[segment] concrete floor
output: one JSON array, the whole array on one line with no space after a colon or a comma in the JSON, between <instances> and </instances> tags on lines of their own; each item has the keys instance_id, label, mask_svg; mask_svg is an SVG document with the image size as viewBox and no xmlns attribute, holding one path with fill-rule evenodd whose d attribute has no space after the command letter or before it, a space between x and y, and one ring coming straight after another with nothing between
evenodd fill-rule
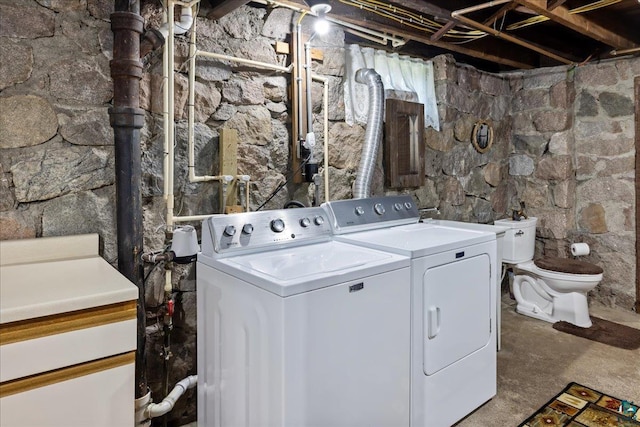
<instances>
[{"instance_id":1,"label":"concrete floor","mask_svg":"<svg viewBox=\"0 0 640 427\"><path fill-rule=\"evenodd\" d=\"M517 426L559 392L569 383L573 381L623 399L640 402L640 350L625 350L594 342L555 330L549 323L515 313L515 302L505 295L502 301L502 347L498 355L498 391L495 397L455 426L463 427ZM589 310L591 315L640 329L640 316L630 311L616 310L599 305L592 305Z\"/></svg>"},{"instance_id":2,"label":"concrete floor","mask_svg":"<svg viewBox=\"0 0 640 427\"><path fill-rule=\"evenodd\" d=\"M570 382L576 382L620 398L640 403L640 350L625 350L594 342L555 330L549 323L515 313L515 302L505 295L502 300L502 347L498 355L498 391L494 398L458 423L455 427L515 427L559 392ZM640 329L640 316L630 311L617 310L598 305L591 305L590 310L591 315ZM196 422L183 427L197 427Z\"/></svg>"}]
</instances>

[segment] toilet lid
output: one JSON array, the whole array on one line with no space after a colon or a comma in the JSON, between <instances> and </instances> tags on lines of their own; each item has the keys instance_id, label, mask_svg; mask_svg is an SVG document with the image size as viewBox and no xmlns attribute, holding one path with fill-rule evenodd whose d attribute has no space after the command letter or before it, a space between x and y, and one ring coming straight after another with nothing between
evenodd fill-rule
<instances>
[{"instance_id":1,"label":"toilet lid","mask_svg":"<svg viewBox=\"0 0 640 427\"><path fill-rule=\"evenodd\" d=\"M534 260L535 265L541 269L563 273L593 275L602 274L603 270L601 267L591 263L572 259L553 257L542 257L544 258Z\"/></svg>"}]
</instances>

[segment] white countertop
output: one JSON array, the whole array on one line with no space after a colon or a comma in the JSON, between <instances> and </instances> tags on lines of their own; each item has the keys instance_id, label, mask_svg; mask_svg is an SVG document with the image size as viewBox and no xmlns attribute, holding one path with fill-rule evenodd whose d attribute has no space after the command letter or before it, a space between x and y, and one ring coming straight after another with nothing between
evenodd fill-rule
<instances>
[{"instance_id":1,"label":"white countertop","mask_svg":"<svg viewBox=\"0 0 640 427\"><path fill-rule=\"evenodd\" d=\"M92 253L72 254L79 257L70 259L68 250L62 259L49 259L42 262L42 257L38 255L38 247L47 246L47 238L31 239L35 263L23 259L17 265L4 263L0 267L0 324L85 309L99 306L134 300L138 298L138 288L102 258L98 255L97 236L95 236L95 249ZM56 243L73 246L75 235L63 238L54 238ZM1 252L12 251L12 242L2 242ZM20 241L18 245L23 246L29 241Z\"/></svg>"}]
</instances>

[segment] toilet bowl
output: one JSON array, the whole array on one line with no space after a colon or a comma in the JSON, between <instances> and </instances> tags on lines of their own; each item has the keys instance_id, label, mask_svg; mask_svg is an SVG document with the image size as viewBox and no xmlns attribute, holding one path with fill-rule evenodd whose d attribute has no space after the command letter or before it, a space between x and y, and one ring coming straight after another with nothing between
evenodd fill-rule
<instances>
[{"instance_id":1,"label":"toilet bowl","mask_svg":"<svg viewBox=\"0 0 640 427\"><path fill-rule=\"evenodd\" d=\"M587 262L571 259L548 257L534 260L536 218L532 217L518 221L508 219L495 221L495 224L509 228L505 234L503 249L503 263L514 269L513 293L517 303L516 312L548 322L566 321L581 327L591 327L591 322L588 310L587 293L596 287L602 279L603 271L601 267Z\"/></svg>"}]
</instances>

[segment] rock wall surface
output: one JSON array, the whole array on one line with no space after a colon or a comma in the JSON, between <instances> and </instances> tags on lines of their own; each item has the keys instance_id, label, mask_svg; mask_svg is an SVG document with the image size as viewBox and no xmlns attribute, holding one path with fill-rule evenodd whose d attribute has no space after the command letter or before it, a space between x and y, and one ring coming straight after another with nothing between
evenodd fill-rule
<instances>
[{"instance_id":1,"label":"rock wall surface","mask_svg":"<svg viewBox=\"0 0 640 427\"><path fill-rule=\"evenodd\" d=\"M596 299L608 304L631 308L634 300L635 268L635 165L633 81L635 76L640 75L640 58L630 58L578 67L556 67L509 75L512 87L513 143L509 159L509 174L516 187L516 196L527 204L529 214L538 217L538 253L568 257L570 243L583 242L590 244L593 253L584 259L604 267L604 279L591 295Z\"/></svg>"},{"instance_id":2,"label":"rock wall surface","mask_svg":"<svg viewBox=\"0 0 640 427\"><path fill-rule=\"evenodd\" d=\"M531 214L540 218L537 253L567 256L570 243L582 241L592 244L590 260L604 266L605 278L592 297L608 304L631 308L635 276L633 78L640 74L640 58L625 59L575 68L562 67L496 75L458 64L448 55L434 58L436 91L442 131L426 130L426 182L424 187L404 190L415 197L421 208L439 207L439 218L487 223L509 215L522 199ZM0 240L97 232L101 237L103 257L116 265L113 135L107 113L112 94L109 66L112 41L109 19L113 2L98 0L0 0ZM200 175L218 173L220 128L227 127L239 130L239 173L251 175L250 204L253 210L290 176L291 101L288 94L289 75L206 58L198 58L196 76L195 131L196 172ZM172 276L177 309L168 349L155 326L163 323L164 268L147 266L146 295L149 331L147 353L150 386L156 401L164 397L165 362L169 369L168 387L195 370L195 272L191 266L176 267ZM274 42L285 40L300 16L288 10L244 7L217 21L206 19L207 7L203 4L196 22L199 49L280 65L288 64L288 56L276 53ZM325 57L312 68L329 81L329 156L330 198L350 198L366 129L345 124L342 79L344 72L344 34L338 29L330 37L313 40ZM163 146L161 54L147 57L141 87L141 105L146 111L146 125L141 131L145 251L164 248ZM179 216L218 212L219 185L215 183L190 183L187 177L187 38L176 38L175 100L176 127L175 206ZM314 190L309 184L288 184L264 207L278 208L291 198L310 204ZM476 121L490 122L494 130L493 148L482 155L469 142ZM312 84L316 155L322 163L322 85ZM191 390L169 416L169 425L179 425L194 419L195 396ZM159 25L161 12L154 1L141 6L147 27ZM372 187L375 194L394 193L385 189L380 155ZM302 19L303 32L310 34L311 18Z\"/></svg>"}]
</instances>

